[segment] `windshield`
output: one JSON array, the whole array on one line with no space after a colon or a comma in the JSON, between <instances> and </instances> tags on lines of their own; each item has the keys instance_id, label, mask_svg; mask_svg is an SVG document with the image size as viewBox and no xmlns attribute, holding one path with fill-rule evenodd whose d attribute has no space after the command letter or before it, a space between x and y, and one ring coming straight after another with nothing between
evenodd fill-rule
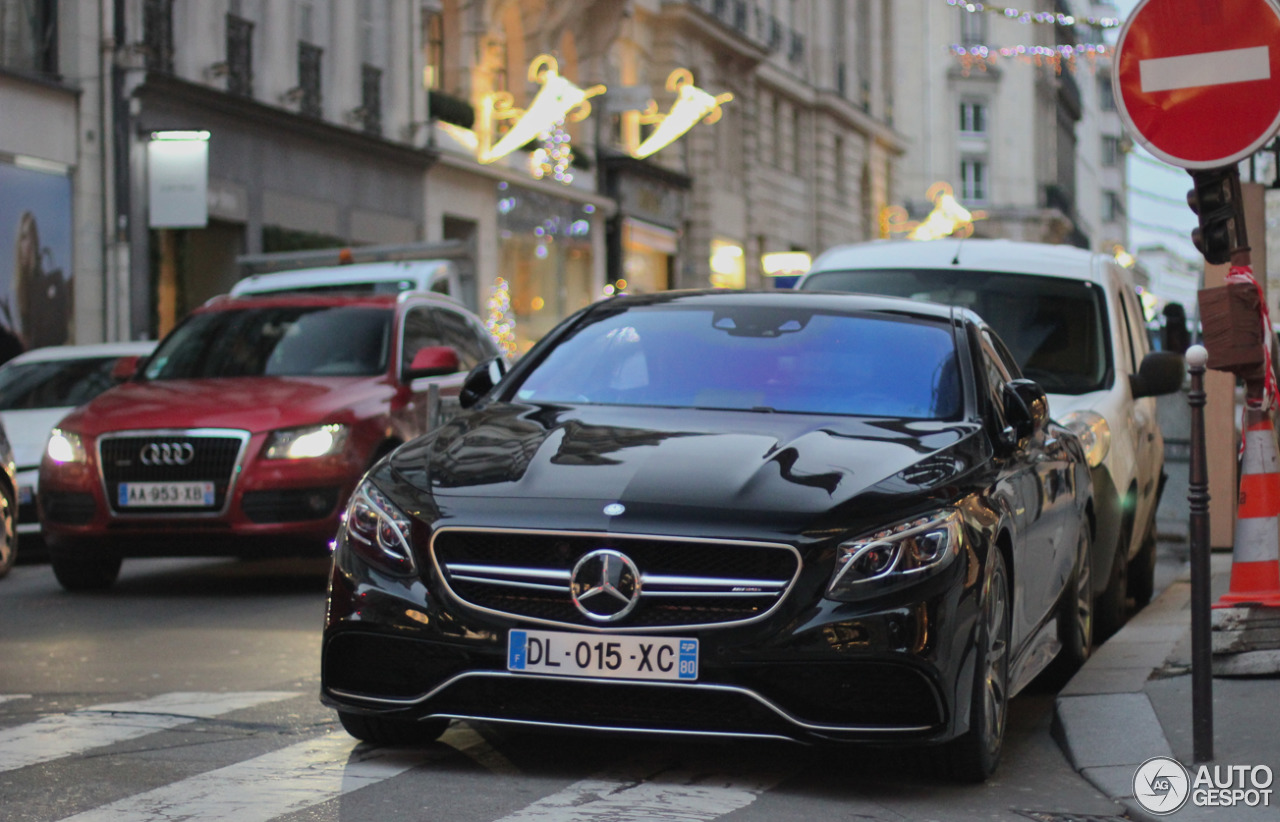
<instances>
[{"instance_id":1,"label":"windshield","mask_svg":"<svg viewBox=\"0 0 1280 822\"><path fill-rule=\"evenodd\" d=\"M911 298L971 308L989 323L1011 352L1026 378L1037 380L1048 393L1081 394L1106 388L1112 381L1101 291L1091 283L1054 277L969 271L905 270L883 270L826 271L813 273L803 282L803 290L841 290Z\"/></svg>"},{"instance_id":2,"label":"windshield","mask_svg":"<svg viewBox=\"0 0 1280 822\"><path fill-rule=\"evenodd\" d=\"M22 363L11 363L0 369L0 411L23 410L77 406L87 402L100 393L116 384L111 375L118 356L76 359L63 359Z\"/></svg>"},{"instance_id":3,"label":"windshield","mask_svg":"<svg viewBox=\"0 0 1280 822\"><path fill-rule=\"evenodd\" d=\"M149 379L180 379L221 377L280 376L368 376L384 372L388 359L392 313L389 309L370 307L277 306L258 308L202 312L190 316L163 341L146 365L145 376Z\"/></svg>"},{"instance_id":4,"label":"windshield","mask_svg":"<svg viewBox=\"0 0 1280 822\"><path fill-rule=\"evenodd\" d=\"M956 419L963 408L954 336L948 324L893 317L831 313L800 308L749 306L688 307L659 304L601 313L558 343L517 387L515 396L523 401L706 408L928 419Z\"/></svg>"}]
</instances>

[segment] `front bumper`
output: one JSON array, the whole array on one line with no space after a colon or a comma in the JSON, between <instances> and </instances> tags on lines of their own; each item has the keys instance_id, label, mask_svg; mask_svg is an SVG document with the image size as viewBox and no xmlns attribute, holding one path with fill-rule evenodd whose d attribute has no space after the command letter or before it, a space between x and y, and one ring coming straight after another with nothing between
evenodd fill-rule
<instances>
[{"instance_id":1,"label":"front bumper","mask_svg":"<svg viewBox=\"0 0 1280 822\"><path fill-rule=\"evenodd\" d=\"M806 573L778 612L757 623L688 631L675 627L657 633L700 639L699 677L696 682L645 681L514 673L507 670L507 639L510 629L524 627L518 620L482 613L437 593L437 585L383 574L344 548L340 538L331 577L328 618L322 649L322 702L339 710L408 721L445 718L598 731L774 738L802 741L940 742L964 732L972 684L977 592L965 586L964 561L918 587L868 606L822 600L827 573Z\"/></svg>"}]
</instances>

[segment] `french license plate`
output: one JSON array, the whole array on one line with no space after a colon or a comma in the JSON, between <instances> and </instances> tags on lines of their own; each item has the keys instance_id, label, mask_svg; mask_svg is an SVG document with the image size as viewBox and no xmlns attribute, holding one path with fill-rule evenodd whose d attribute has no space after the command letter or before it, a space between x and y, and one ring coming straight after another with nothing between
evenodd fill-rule
<instances>
[{"instance_id":1,"label":"french license plate","mask_svg":"<svg viewBox=\"0 0 1280 822\"><path fill-rule=\"evenodd\" d=\"M215 503L214 482L193 481L195 482L142 482L120 483L118 487L118 506L123 507L213 507Z\"/></svg>"},{"instance_id":2,"label":"french license plate","mask_svg":"<svg viewBox=\"0 0 1280 822\"><path fill-rule=\"evenodd\" d=\"M698 639L688 638L572 633L530 630L513 630L509 632L508 655L508 671L579 677L663 680L696 680L698 676Z\"/></svg>"}]
</instances>

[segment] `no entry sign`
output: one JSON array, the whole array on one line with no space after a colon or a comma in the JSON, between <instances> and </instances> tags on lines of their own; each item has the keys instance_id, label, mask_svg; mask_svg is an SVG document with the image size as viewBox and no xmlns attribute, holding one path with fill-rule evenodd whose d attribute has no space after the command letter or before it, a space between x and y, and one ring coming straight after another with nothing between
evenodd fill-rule
<instances>
[{"instance_id":1,"label":"no entry sign","mask_svg":"<svg viewBox=\"0 0 1280 822\"><path fill-rule=\"evenodd\" d=\"M1258 151L1280 128L1280 7L1275 0L1141 0L1125 23L1117 41L1113 82L1118 111L1134 138L1155 156L1186 169L1208 169L1233 164Z\"/></svg>"}]
</instances>

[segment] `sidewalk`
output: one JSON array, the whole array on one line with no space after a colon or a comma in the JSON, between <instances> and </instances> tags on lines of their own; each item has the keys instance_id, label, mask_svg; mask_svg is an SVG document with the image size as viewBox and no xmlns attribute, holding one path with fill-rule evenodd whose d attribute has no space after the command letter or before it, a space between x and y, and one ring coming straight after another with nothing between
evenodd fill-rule
<instances>
[{"instance_id":1,"label":"sidewalk","mask_svg":"<svg viewBox=\"0 0 1280 822\"><path fill-rule=\"evenodd\" d=\"M1184 565L1182 573L1149 605L1103 645L1058 695L1054 731L1072 765L1099 790L1125 806L1131 819L1228 822L1280 819L1280 677L1213 678L1213 760L1206 765L1268 766L1276 777L1268 807L1196 807L1190 802L1171 815L1155 815L1142 808L1134 797L1134 776L1140 764L1155 756L1172 756L1194 774L1192 731L1189 566ZM1230 553L1213 553L1211 593L1215 601L1228 587L1232 559Z\"/></svg>"}]
</instances>

